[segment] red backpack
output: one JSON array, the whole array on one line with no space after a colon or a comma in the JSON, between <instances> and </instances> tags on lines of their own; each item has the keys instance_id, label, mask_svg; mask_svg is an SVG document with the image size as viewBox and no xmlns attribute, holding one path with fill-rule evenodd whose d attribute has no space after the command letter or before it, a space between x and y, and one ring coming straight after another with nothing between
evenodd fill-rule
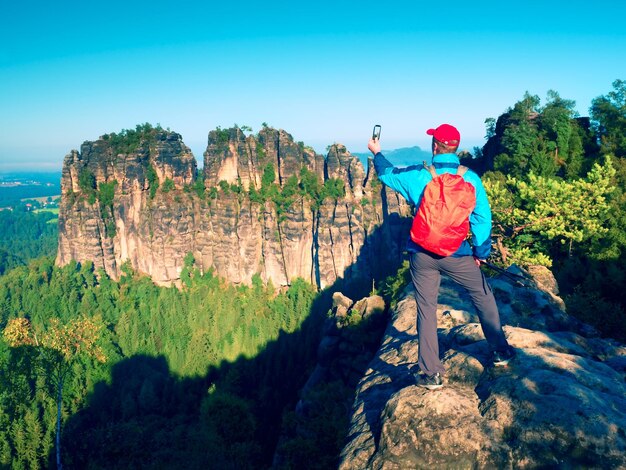
<instances>
[{"instance_id":1,"label":"red backpack","mask_svg":"<svg viewBox=\"0 0 626 470\"><path fill-rule=\"evenodd\" d=\"M469 217L476 205L475 187L463 179L463 174L467 171L467 167L459 165L455 174L447 173L437 175L434 166L427 166L424 161L424 166L432 176L432 180L425 187L421 202L413 221L410 233L411 239L427 251L444 256L450 255L458 249L469 233Z\"/></svg>"}]
</instances>

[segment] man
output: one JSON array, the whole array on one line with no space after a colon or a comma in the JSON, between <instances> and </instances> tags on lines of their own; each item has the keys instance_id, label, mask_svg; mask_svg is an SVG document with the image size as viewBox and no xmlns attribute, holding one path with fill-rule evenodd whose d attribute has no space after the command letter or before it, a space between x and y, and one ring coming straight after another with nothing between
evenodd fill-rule
<instances>
[{"instance_id":1,"label":"man","mask_svg":"<svg viewBox=\"0 0 626 470\"><path fill-rule=\"evenodd\" d=\"M444 367L439 358L436 309L441 273L444 273L467 290L478 313L483 331L490 346L494 365L506 365L516 352L508 344L502 329L498 311L493 294L480 269L480 264L487 259L491 250L491 212L484 187L478 175L469 169L461 177L475 188L476 205L468 218L472 236L472 245L465 239L456 251L447 257L430 252L409 238L407 249L410 254L410 272L416 292L418 339L419 343L418 362L421 373L417 379L417 385L433 390L443 386ZM410 203L419 207L426 186L433 178L430 171L422 165L400 169L396 168L382 155L379 140L372 138L367 146L374 155L374 165L381 182L399 193ZM454 126L443 124L435 129L427 129L427 134L432 136L433 165L437 174L449 173L456 174L460 162L456 154L460 141L460 133Z\"/></svg>"}]
</instances>

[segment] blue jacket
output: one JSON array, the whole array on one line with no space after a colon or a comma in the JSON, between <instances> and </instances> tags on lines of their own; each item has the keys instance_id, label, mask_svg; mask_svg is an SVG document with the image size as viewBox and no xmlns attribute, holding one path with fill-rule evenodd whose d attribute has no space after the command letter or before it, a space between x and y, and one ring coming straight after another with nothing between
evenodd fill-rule
<instances>
[{"instance_id":1,"label":"blue jacket","mask_svg":"<svg viewBox=\"0 0 626 470\"><path fill-rule=\"evenodd\" d=\"M476 192L476 206L469 218L472 237L472 246L465 240L457 251L450 256L456 257L473 255L480 259L486 259L491 251L491 234L492 220L491 211L485 190L479 176L469 169L462 177L474 187ZM380 152L375 155L374 164L378 177L383 184L398 192L410 203L418 208L425 188L432 178L430 172L421 165L404 168L395 168ZM446 173L455 173L460 162L456 154L440 154L433 157L433 164L438 174ZM426 251L409 238L407 246L407 251Z\"/></svg>"}]
</instances>

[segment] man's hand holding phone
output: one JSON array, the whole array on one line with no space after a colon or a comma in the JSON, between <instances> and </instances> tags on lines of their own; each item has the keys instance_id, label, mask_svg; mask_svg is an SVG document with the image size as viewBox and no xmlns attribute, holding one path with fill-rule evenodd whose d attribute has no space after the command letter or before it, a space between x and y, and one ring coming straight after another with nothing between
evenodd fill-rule
<instances>
[{"instance_id":1,"label":"man's hand holding phone","mask_svg":"<svg viewBox=\"0 0 626 470\"><path fill-rule=\"evenodd\" d=\"M372 138L376 140L377 138L378 140L380 139L381 127L380 125L375 125L373 131Z\"/></svg>"},{"instance_id":2,"label":"man's hand holding phone","mask_svg":"<svg viewBox=\"0 0 626 470\"><path fill-rule=\"evenodd\" d=\"M375 125L373 131L372 137L369 142L368 145L368 149L375 155L381 151L381 147L379 141L380 137L381 127L380 125Z\"/></svg>"}]
</instances>

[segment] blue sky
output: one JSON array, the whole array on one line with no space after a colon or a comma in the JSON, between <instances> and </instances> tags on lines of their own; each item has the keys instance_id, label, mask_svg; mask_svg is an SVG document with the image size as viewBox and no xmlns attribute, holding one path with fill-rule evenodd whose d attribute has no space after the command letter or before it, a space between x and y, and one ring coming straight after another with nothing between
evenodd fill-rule
<instances>
[{"instance_id":1,"label":"blue sky","mask_svg":"<svg viewBox=\"0 0 626 470\"><path fill-rule=\"evenodd\" d=\"M4 3L0 33L0 170L18 168L60 169L64 155L85 141L148 121L177 131L201 162L209 130L238 123L259 130L262 122L283 129L320 152L334 142L344 143L352 152L364 151L373 124L381 123L383 148L410 146L430 147L426 129L447 121L459 127L464 149L484 144L485 118L499 116L527 91L545 100L547 90L554 89L564 98L576 101L579 113L586 116L592 99L611 91L614 79L626 79L626 30L621 23L626 14L626 2L607 1L443 2L282 2L209 2L179 1L44 2L26 0Z\"/></svg>"}]
</instances>

